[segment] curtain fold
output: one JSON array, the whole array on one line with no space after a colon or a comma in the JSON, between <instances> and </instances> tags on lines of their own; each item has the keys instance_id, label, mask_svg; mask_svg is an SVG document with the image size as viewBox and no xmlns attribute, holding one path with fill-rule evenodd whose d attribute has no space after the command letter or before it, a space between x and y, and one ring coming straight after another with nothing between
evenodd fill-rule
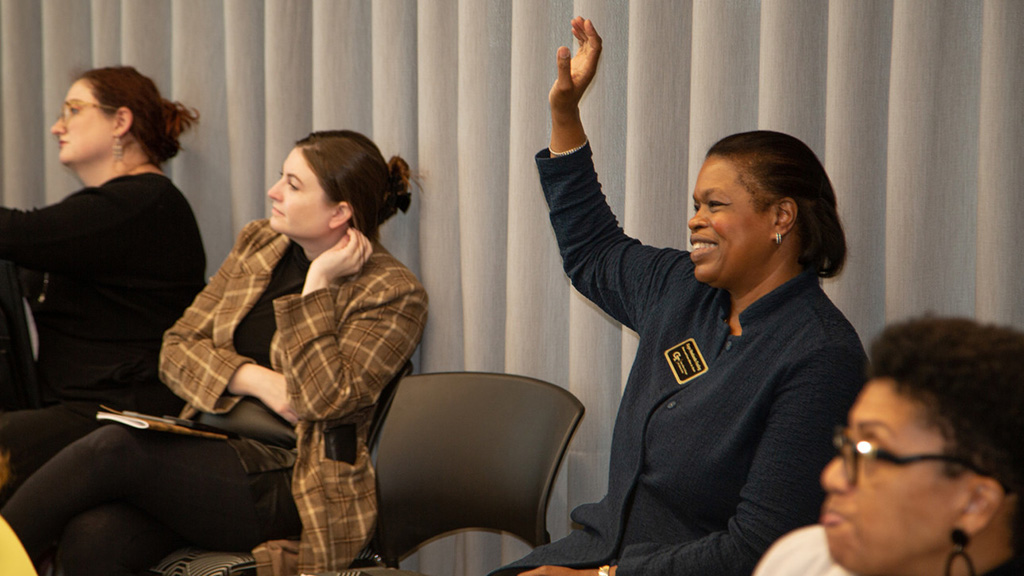
<instances>
[{"instance_id":1,"label":"curtain fold","mask_svg":"<svg viewBox=\"0 0 1024 576\"><path fill-rule=\"evenodd\" d=\"M691 195L706 152L716 141L729 134L751 130L757 128L759 87L758 80L759 63L758 49L760 38L759 10L755 3L737 2L715 2L711 0L698 0L694 2L691 30L692 48L690 67L690 109L688 153L688 182L684 189L687 195Z\"/></svg>"},{"instance_id":2,"label":"curtain fold","mask_svg":"<svg viewBox=\"0 0 1024 576\"><path fill-rule=\"evenodd\" d=\"M573 3L565 1L527 0L513 3L511 18L511 89L509 135L508 223L505 346L505 371L530 376L565 386L568 378L568 357L570 333L568 304L570 296L568 279L562 271L561 262L547 215L547 208L539 185L534 155L549 142L547 94L553 81L554 55L558 47L570 41L568 23L573 12ZM522 543L507 537L503 539L502 561L510 561L523 555L528 550ZM557 483L549 504L549 512L564 509L567 488L563 480ZM549 530L554 538L566 532L567 519L562 515L553 526L549 517Z\"/></svg>"},{"instance_id":3,"label":"curtain fold","mask_svg":"<svg viewBox=\"0 0 1024 576\"><path fill-rule=\"evenodd\" d=\"M312 129L314 95L312 91L312 25L313 6L311 0L265 0L264 9L265 26L264 31L264 80L266 103L265 118L266 174L266 186L277 180L284 160L296 141L309 133Z\"/></svg>"},{"instance_id":4,"label":"curtain fold","mask_svg":"<svg viewBox=\"0 0 1024 576\"><path fill-rule=\"evenodd\" d=\"M825 281L826 290L835 303L843 310L864 341L879 333L885 324L884 308L876 305L885 299L885 262L885 236L883 232L886 220L886 176L889 76L892 30L892 2L844 2L830 5L827 74L824 163L836 193L839 213L847 238L847 260L841 277Z\"/></svg>"},{"instance_id":5,"label":"curtain fold","mask_svg":"<svg viewBox=\"0 0 1024 576\"><path fill-rule=\"evenodd\" d=\"M420 164L431 168L423 176L424 194L430 194L429 200L424 196L421 203L420 221L431 225L433 233L421 235L418 240L421 261L420 278L426 284L452 283L450 289L430 294L430 313L447 321L428 324L422 348L422 370L427 371L464 366L462 341L460 260L451 256L459 254L459 161L452 148L437 143L456 143L458 134L458 83L459 63L458 10L454 3L436 3L419 6L417 28L431 33L417 35L418 107L430 112L418 115L418 156Z\"/></svg>"},{"instance_id":6,"label":"curtain fold","mask_svg":"<svg viewBox=\"0 0 1024 576\"><path fill-rule=\"evenodd\" d=\"M226 138L227 162L226 170L229 181L224 194L231 205L224 210L230 219L230 226L223 226L224 233L218 241L225 242L233 240L227 236L265 213L267 198L258 192L269 187L285 158L267 158L266 130L253 128L263 125L267 113L266 80L264 76L264 27L265 17L261 0L227 0L223 6L224 42L224 69L220 77L224 84L223 118L226 122L223 132ZM208 122L217 122L219 118L201 113L200 124L196 132L207 132Z\"/></svg>"},{"instance_id":7,"label":"curtain fold","mask_svg":"<svg viewBox=\"0 0 1024 576\"><path fill-rule=\"evenodd\" d=\"M394 0L390 2L373 2L371 18L372 82L372 113L373 131L369 136L376 142L386 159L399 154L413 167L425 172L430 169L418 163L417 124L419 107L417 97L417 3L412 0ZM408 213L397 217L381 228L381 238L390 251L414 272L420 274L420 252L417 240L419 232L419 203L414 201Z\"/></svg>"},{"instance_id":8,"label":"curtain fold","mask_svg":"<svg viewBox=\"0 0 1024 576\"><path fill-rule=\"evenodd\" d=\"M385 157L403 156L419 178L411 209L382 227L382 243L421 277L431 297L430 321L415 363L418 371L472 370L503 371L541 378L567 388L583 401L588 412L564 463L549 505L548 526L554 539L569 533L571 508L604 495L613 421L637 344L637 335L609 318L572 289L561 264L533 158L549 141L548 92L555 77L555 51L561 44L575 47L568 21L577 14L593 19L605 42L598 78L583 100L582 114L604 190L625 231L651 245L687 248L693 186L709 145L728 134L760 128L787 131L803 139L822 158L835 187L849 248L845 273L823 285L868 343L889 322L924 313L971 316L1024 329L1024 256L1024 160L1024 3L1016 1L676 0L387 0L0 0L0 202L23 209L58 201L81 186L60 162L50 128L75 74L95 66L130 64L154 79L165 96L200 110L200 124L182 138L183 152L165 167L195 209L206 243L209 273L217 269L244 223L267 216L266 192L295 140L314 130L348 128L374 138ZM434 574L479 575L528 551L514 538L475 532L433 542L404 563Z\"/></svg>"},{"instance_id":9,"label":"curtain fold","mask_svg":"<svg viewBox=\"0 0 1024 576\"><path fill-rule=\"evenodd\" d=\"M32 106L42 106L32 113L42 113L42 118L31 118L31 128L20 128L13 134L17 137L39 137L38 152L42 155L45 173L36 173L33 178L45 179L45 187L26 186L19 191L17 186L4 186L4 204L27 207L59 201L78 184L72 172L62 167L50 141L44 141L59 112L74 75L89 67L93 52L97 53L97 60L114 63L120 60L120 34L103 35L104 41L91 40L97 37L96 30L113 23L115 30L119 30L120 15L119 6L107 4L111 9L104 11L101 18L91 18L92 9L88 3L71 0L57 0L41 4L42 59L33 62L25 50L11 52L3 48L3 54L27 59L26 65L34 66L42 75L42 92L35 95L31 106L27 108L9 106L6 93L3 98L5 114L9 109L21 114L31 111ZM16 200L8 204L7 190L24 196L24 203L18 204ZM35 153L24 160L26 169L35 169ZM8 35L3 30L0 34L0 45ZM28 79L19 78L17 82L24 82ZM5 152L10 149L5 145Z\"/></svg>"},{"instance_id":10,"label":"curtain fold","mask_svg":"<svg viewBox=\"0 0 1024 576\"><path fill-rule=\"evenodd\" d=\"M979 145L977 221L970 223L977 233L976 316L986 321L1024 326L1024 309L1021 286L1024 278L1024 258L1017 247L1024 245L1024 228L1021 224L1024 211L1024 163L1021 156L1021 147L1024 142L1024 70L1020 56L1024 51L1024 3L1008 0L990 1L984 3L981 41Z\"/></svg>"},{"instance_id":11,"label":"curtain fold","mask_svg":"<svg viewBox=\"0 0 1024 576\"><path fill-rule=\"evenodd\" d=\"M368 3L357 0L313 0L312 76L313 104L313 125L316 130L344 128L371 135L373 128L373 76L371 30L372 13Z\"/></svg>"},{"instance_id":12,"label":"curtain fold","mask_svg":"<svg viewBox=\"0 0 1024 576\"><path fill-rule=\"evenodd\" d=\"M149 26L155 44L168 43L167 58L173 62L204 62L203 66L168 66L171 72L168 84L159 85L165 97L200 111L199 123L190 130L182 140L183 151L172 160L169 175L189 199L202 232L208 255L207 267L215 272L223 258L210 258L210 246L232 246L234 241L233 227L236 222L230 176L239 168L231 165L231 144L228 139L231 130L227 123L229 103L226 96L226 61L225 10L222 5L201 0L187 0L170 3L164 28ZM259 208L259 212L250 212L241 218L242 224L263 215L262 196L255 189L249 192L251 198L257 199L248 209ZM141 27L130 23L136 18L147 18L147 13L138 6L130 14L126 11L125 30ZM133 64L144 74L155 64L140 61ZM149 59L163 58L164 51L150 49ZM283 155L277 160L276 167L285 159ZM139 51L140 57L147 58L143 51ZM274 123L267 121L268 130ZM139 46L145 42L140 37Z\"/></svg>"},{"instance_id":13,"label":"curtain fold","mask_svg":"<svg viewBox=\"0 0 1024 576\"><path fill-rule=\"evenodd\" d=\"M886 207L886 299L885 318L891 321L930 311L946 314L973 316L975 289L975 249L976 191L978 156L978 75L980 59L981 4L950 1L941 3L896 2L894 6L891 75L890 83Z\"/></svg>"},{"instance_id":14,"label":"curtain fold","mask_svg":"<svg viewBox=\"0 0 1024 576\"><path fill-rule=\"evenodd\" d=\"M44 178L38 166L44 151L44 135L49 126L44 119L42 94L43 82L42 60L44 32L41 26L41 7L35 3L18 3L2 2L0 6L0 96L3 108L0 112L0 133L3 150L0 164L5 204L22 208L33 206L43 202ZM62 93L53 110L54 118L60 110L59 104L63 99Z\"/></svg>"},{"instance_id":15,"label":"curtain fold","mask_svg":"<svg viewBox=\"0 0 1024 576\"><path fill-rule=\"evenodd\" d=\"M458 109L456 143L447 142L440 148L457 157L458 183L459 247L449 257L458 258L460 279L459 285L450 287L461 292L461 323L452 325L462 332L463 362L465 370L502 372L505 364L504 346L507 270L507 234L509 198L509 136L511 77L511 3L500 0L489 0L480 2L460 2L458 14Z\"/></svg>"},{"instance_id":16,"label":"curtain fold","mask_svg":"<svg viewBox=\"0 0 1024 576\"><path fill-rule=\"evenodd\" d=\"M89 3L71 0L58 0L43 3L44 11L58 5L61 12L51 19L56 22L74 22L76 26L80 26L85 30L91 29L91 37L86 38L86 43L91 40L92 57L95 62L104 62L117 63L121 62L121 17L122 13L120 0L93 0ZM64 10L77 10L85 10L81 18L69 18L70 14ZM165 9L165 5L158 7L154 6L156 10Z\"/></svg>"},{"instance_id":17,"label":"curtain fold","mask_svg":"<svg viewBox=\"0 0 1024 576\"><path fill-rule=\"evenodd\" d=\"M758 123L757 128L785 132L800 138L822 159L824 152L827 55L828 57L828 5L821 3L810 3L800 0L767 0L762 3L760 25Z\"/></svg>"}]
</instances>

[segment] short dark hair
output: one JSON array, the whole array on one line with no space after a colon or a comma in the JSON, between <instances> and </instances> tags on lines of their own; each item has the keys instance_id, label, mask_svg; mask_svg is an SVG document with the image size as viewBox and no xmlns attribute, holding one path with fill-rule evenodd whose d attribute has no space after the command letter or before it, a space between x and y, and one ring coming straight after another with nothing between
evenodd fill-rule
<instances>
[{"instance_id":1,"label":"short dark hair","mask_svg":"<svg viewBox=\"0 0 1024 576\"><path fill-rule=\"evenodd\" d=\"M716 156L730 160L738 171L741 183L752 193L756 210L763 211L775 200L785 197L793 198L797 205L797 232L802 248L798 263L805 267L814 267L819 277L833 277L839 274L845 262L847 248L844 231L837 212L835 191L823 166L811 149L799 139L783 133L763 130L732 134L710 147L706 157Z\"/></svg>"},{"instance_id":2,"label":"short dark hair","mask_svg":"<svg viewBox=\"0 0 1024 576\"><path fill-rule=\"evenodd\" d=\"M394 156L386 163L376 144L363 134L351 130L315 131L295 144L315 174L328 197L335 202L349 202L353 211L353 227L372 240L378 240L379 226L399 210L407 211L410 204L410 169L406 161L398 156Z\"/></svg>"},{"instance_id":3,"label":"short dark hair","mask_svg":"<svg viewBox=\"0 0 1024 576\"><path fill-rule=\"evenodd\" d=\"M928 421L939 429L947 442L947 451L952 455L966 460L998 481L1010 492L1020 494L1024 477L1024 334L1010 328L982 324L970 319L925 317L889 326L872 345L869 378L891 378L898 393L913 400L923 408ZM1024 552L1024 514L1016 509L1013 522L1015 553Z\"/></svg>"},{"instance_id":4,"label":"short dark hair","mask_svg":"<svg viewBox=\"0 0 1024 576\"><path fill-rule=\"evenodd\" d=\"M102 105L113 108L125 107L132 111L133 121L130 132L150 162L158 166L176 155L181 148L178 137L199 120L198 110L186 108L183 104L164 99L153 81L130 66L119 66L92 69L81 74L77 79L87 81L90 85L92 94Z\"/></svg>"}]
</instances>

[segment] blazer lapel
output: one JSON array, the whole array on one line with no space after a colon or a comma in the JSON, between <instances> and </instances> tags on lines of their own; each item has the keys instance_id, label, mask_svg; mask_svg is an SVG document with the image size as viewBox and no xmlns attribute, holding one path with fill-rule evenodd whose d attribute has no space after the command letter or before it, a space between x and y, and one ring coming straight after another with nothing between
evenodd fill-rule
<instances>
[{"instance_id":1,"label":"blazer lapel","mask_svg":"<svg viewBox=\"0 0 1024 576\"><path fill-rule=\"evenodd\" d=\"M227 285L214 321L213 338L215 345L233 347L233 331L250 311L269 284L274 268L281 259L290 244L290 240L284 235L279 235L250 254L241 256L239 267L240 275Z\"/></svg>"}]
</instances>

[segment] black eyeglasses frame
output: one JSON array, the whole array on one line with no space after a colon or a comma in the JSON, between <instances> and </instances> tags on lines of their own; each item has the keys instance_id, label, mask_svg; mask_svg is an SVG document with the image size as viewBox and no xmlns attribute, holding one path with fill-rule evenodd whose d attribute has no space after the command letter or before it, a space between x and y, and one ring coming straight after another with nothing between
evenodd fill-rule
<instances>
[{"instance_id":1,"label":"black eyeglasses frame","mask_svg":"<svg viewBox=\"0 0 1024 576\"><path fill-rule=\"evenodd\" d=\"M863 440L855 442L846 434L845 426L836 426L833 441L837 457L841 459L845 476L851 487L857 484L860 469L859 462L860 458L864 458L887 462L899 466L903 466L920 462L933 461L940 461L959 465L980 475L992 477L991 475L965 459L947 454L920 454L904 456L898 456L886 450L879 448L869 441Z\"/></svg>"}]
</instances>

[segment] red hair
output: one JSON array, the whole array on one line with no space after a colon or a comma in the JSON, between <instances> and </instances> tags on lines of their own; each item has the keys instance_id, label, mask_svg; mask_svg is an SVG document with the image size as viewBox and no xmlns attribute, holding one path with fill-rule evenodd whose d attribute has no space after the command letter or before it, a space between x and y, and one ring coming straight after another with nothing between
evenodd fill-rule
<instances>
[{"instance_id":1,"label":"red hair","mask_svg":"<svg viewBox=\"0 0 1024 576\"><path fill-rule=\"evenodd\" d=\"M176 155L181 148L178 137L198 121L199 113L194 109L190 109L178 102L171 102L162 97L154 82L130 66L91 69L80 75L78 79L88 82L94 96L100 104L115 108L125 107L132 111L133 120L130 132L150 162L158 166Z\"/></svg>"}]
</instances>

